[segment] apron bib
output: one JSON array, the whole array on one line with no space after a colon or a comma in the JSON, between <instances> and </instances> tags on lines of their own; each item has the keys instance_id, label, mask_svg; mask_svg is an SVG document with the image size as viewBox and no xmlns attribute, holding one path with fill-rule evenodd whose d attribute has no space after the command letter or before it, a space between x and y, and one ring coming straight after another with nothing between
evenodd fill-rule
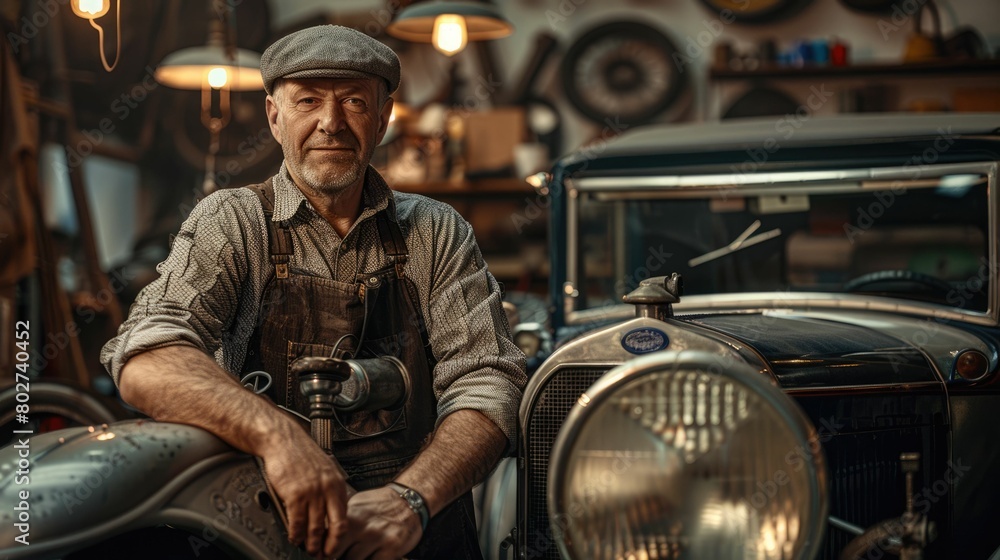
<instances>
[{"instance_id":1,"label":"apron bib","mask_svg":"<svg viewBox=\"0 0 1000 560\"><path fill-rule=\"evenodd\" d=\"M269 251L274 271L264 291L257 326L249 342L244 373L263 368L274 380L266 395L274 402L309 417L308 405L288 371L290 363L303 356L372 358L392 355L404 363L410 377L410 398L400 409L369 412L335 412L333 420L333 454L349 476L348 483L360 491L380 487L391 481L418 453L436 423L436 403L432 383L433 362L415 287L402 271L409 255L399 227L385 210L378 213L375 218L387 264L378 270L358 274L351 284L289 271L292 244L289 229L273 220L273 186L270 178L266 183L248 187L260 197L268 227ZM422 540L407 558L432 558L481 559L470 492L465 494L430 520Z\"/></svg>"}]
</instances>

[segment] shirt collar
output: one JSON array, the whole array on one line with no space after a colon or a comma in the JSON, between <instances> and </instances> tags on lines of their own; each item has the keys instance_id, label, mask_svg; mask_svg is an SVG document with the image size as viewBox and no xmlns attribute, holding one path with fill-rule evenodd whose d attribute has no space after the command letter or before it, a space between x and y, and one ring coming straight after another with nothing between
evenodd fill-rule
<instances>
[{"instance_id":1,"label":"shirt collar","mask_svg":"<svg viewBox=\"0 0 1000 560\"><path fill-rule=\"evenodd\" d=\"M273 221L284 221L289 220L297 214L303 205L314 211L311 205L292 179L283 161L279 170L273 179L273 186L275 195ZM366 171L362 197L362 211L359 217L358 221L364 220L380 211L388 209L390 218L395 221L395 207L393 193L382 177L373 167L369 166Z\"/></svg>"}]
</instances>

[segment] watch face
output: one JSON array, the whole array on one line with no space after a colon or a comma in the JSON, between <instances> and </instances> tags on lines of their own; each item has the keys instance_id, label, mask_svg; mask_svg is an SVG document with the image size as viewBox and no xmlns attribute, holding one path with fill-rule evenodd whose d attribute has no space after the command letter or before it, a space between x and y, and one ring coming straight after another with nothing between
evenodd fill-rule
<instances>
[{"instance_id":1,"label":"watch face","mask_svg":"<svg viewBox=\"0 0 1000 560\"><path fill-rule=\"evenodd\" d=\"M422 507L423 503L422 498L417 493L412 490L406 490L403 495L406 500L413 506L418 507Z\"/></svg>"}]
</instances>

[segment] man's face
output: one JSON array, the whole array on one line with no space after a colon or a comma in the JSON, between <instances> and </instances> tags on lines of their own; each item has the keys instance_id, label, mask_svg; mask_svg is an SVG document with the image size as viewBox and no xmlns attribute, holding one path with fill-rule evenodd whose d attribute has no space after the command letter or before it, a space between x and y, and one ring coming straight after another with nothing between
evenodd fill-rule
<instances>
[{"instance_id":1,"label":"man's face","mask_svg":"<svg viewBox=\"0 0 1000 560\"><path fill-rule=\"evenodd\" d=\"M323 194L338 194L352 185L360 184L375 148L385 134L393 103L390 97L382 107L378 106L378 79L351 79L311 78L307 79L282 79L277 86L273 95L266 98L266 110L272 134L281 145L288 170L298 184Z\"/></svg>"}]
</instances>

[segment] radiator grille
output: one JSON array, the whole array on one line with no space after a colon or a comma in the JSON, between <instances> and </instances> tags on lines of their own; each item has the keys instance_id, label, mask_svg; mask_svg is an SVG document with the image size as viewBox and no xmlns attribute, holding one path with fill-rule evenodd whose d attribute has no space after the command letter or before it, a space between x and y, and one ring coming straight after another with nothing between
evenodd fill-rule
<instances>
[{"instance_id":1,"label":"radiator grille","mask_svg":"<svg viewBox=\"0 0 1000 560\"><path fill-rule=\"evenodd\" d=\"M911 427L838 435L823 443L830 480L829 496L830 514L866 528L880 521L900 515L903 511L904 481L900 468L899 455L905 451L919 451L928 458L942 452L939 434L929 427ZM543 388L528 419L526 440L525 493L526 504L523 536L526 547L525 556L528 560L560 560L560 555L550 532L546 499L549 461L555 439L569 412L580 397L608 368L572 368L556 372ZM827 560L835 560L852 536L828 526L820 558ZM917 484L929 484L941 472L931 467L931 461L924 461ZM948 506L941 503L939 511L948 511Z\"/></svg>"},{"instance_id":2,"label":"radiator grille","mask_svg":"<svg viewBox=\"0 0 1000 560\"><path fill-rule=\"evenodd\" d=\"M932 429L925 427L841 435L833 438L824 445L830 479L830 514L865 528L882 521L900 516L904 509L905 477L901 471L900 453L918 451L925 459L914 483L916 494L940 476L927 459L934 456L936 444ZM844 546L851 540L852 536L833 527L828 527L822 555L823 559L836 560ZM931 514L932 520L938 521L938 527L945 527L934 513L948 510L948 498L944 497L941 507ZM942 545L946 535L942 534L937 540L935 548Z\"/></svg>"},{"instance_id":3,"label":"radiator grille","mask_svg":"<svg viewBox=\"0 0 1000 560\"><path fill-rule=\"evenodd\" d=\"M547 476L551 451L558 432L576 401L590 386L609 369L605 368L570 368L556 372L542 389L528 421L527 434L526 492L527 504L526 532L528 549L527 558L541 560L557 560L561 557L549 531L547 503Z\"/></svg>"}]
</instances>

